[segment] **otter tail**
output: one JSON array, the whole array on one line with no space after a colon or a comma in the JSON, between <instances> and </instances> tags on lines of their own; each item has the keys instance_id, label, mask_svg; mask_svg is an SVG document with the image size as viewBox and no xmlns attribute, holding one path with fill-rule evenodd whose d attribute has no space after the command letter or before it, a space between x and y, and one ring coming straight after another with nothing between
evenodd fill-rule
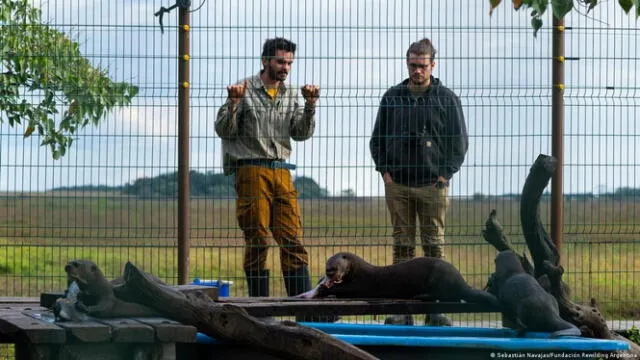
<instances>
[{"instance_id":1,"label":"otter tail","mask_svg":"<svg viewBox=\"0 0 640 360\"><path fill-rule=\"evenodd\" d=\"M488 292L476 289L470 287L465 291L461 295L461 299L469 302L494 305L496 308L499 304L497 298L492 294Z\"/></svg>"}]
</instances>

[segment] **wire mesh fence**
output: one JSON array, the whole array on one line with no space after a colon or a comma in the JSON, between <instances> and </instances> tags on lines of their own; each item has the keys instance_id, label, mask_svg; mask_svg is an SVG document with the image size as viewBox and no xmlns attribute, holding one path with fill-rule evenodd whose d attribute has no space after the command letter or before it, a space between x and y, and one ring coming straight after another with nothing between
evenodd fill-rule
<instances>
[{"instance_id":1,"label":"wire mesh fence","mask_svg":"<svg viewBox=\"0 0 640 360\"><path fill-rule=\"evenodd\" d=\"M262 70L261 51L266 38L285 37L299 45L286 83L296 88L309 83L320 87L315 130L307 141L293 142L289 162L297 165L293 178L299 197L304 243L309 254L311 278L315 282L324 272L325 259L338 251L353 251L378 266L392 263L392 226L385 199L385 185L370 155L369 144L383 93L408 77L405 52L411 43L428 36L438 51L433 75L460 97L470 144L463 165L450 182L444 253L474 287L482 287L493 270L494 249L482 240L481 229L491 209L496 209L508 236L520 251L525 248L519 222L519 195L530 166L540 153L551 154L551 16L534 38L528 14L503 5L488 16L488 2L448 1L287 1L206 1L192 4L190 36L191 101L190 144L191 185L190 218L190 278L233 280L231 296L246 296L248 291L243 264L245 241L237 220L234 178L223 175L223 148L214 126L219 109L227 100L227 87ZM115 81L131 83L140 89L130 105L113 110L97 126L89 125L74 135L73 145L56 161L38 133L27 137L28 123L11 126L4 114L0 126L0 295L36 296L41 292L65 288L64 263L75 258L92 258L110 278L118 275L127 259L173 284L177 281L177 99L179 55L177 49L179 30L174 11L163 15L164 34L154 14L165 2L34 1L28 4L42 11L42 22L77 43L83 57ZM611 2L604 2L591 12L578 8L565 18L565 115L564 242L562 256L575 301L586 302L595 297L608 319L638 319L640 263L639 165L636 156L640 133L636 121L640 37L634 20ZM286 296L277 244L270 238L267 267L271 269L270 296ZM20 95L33 105L42 101L42 94L21 86ZM549 200L543 196L540 215L549 224ZM23 56L2 49L3 66L10 56ZM67 106L52 116L59 122ZM54 57L60 54L36 53L36 57Z\"/></svg>"}]
</instances>

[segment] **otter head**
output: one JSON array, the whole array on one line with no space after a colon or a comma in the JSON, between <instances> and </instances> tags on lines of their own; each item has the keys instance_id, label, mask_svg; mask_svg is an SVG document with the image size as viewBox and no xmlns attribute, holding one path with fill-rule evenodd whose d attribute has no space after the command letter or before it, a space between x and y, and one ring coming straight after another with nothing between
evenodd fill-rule
<instances>
[{"instance_id":1,"label":"otter head","mask_svg":"<svg viewBox=\"0 0 640 360\"><path fill-rule=\"evenodd\" d=\"M524 273L525 271L522 264L520 259L515 252L509 250L505 250L500 252L496 257L495 261L496 269L496 277L507 277L519 273Z\"/></svg>"},{"instance_id":2,"label":"otter head","mask_svg":"<svg viewBox=\"0 0 640 360\"><path fill-rule=\"evenodd\" d=\"M88 260L71 260L65 267L65 272L67 273L68 281L75 281L82 292L85 291L89 288L90 283L105 277L104 276L96 264Z\"/></svg>"},{"instance_id":3,"label":"otter head","mask_svg":"<svg viewBox=\"0 0 640 360\"><path fill-rule=\"evenodd\" d=\"M352 272L353 262L360 260L356 256L350 253L342 252L334 255L327 260L325 273L326 279L323 285L328 288L332 287L335 284L339 284L348 279Z\"/></svg>"}]
</instances>

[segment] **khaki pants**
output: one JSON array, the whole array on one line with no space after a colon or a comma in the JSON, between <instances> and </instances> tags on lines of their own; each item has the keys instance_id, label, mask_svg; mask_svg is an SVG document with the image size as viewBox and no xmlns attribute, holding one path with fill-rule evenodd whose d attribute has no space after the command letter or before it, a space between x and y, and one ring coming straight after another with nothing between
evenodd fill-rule
<instances>
[{"instance_id":1,"label":"khaki pants","mask_svg":"<svg viewBox=\"0 0 640 360\"><path fill-rule=\"evenodd\" d=\"M290 172L285 169L274 169L256 166L242 166L236 170L236 190L238 198L236 204L236 215L240 227L243 231L246 243L243 266L245 271L257 271L266 270L269 230L280 249L280 256L282 272L294 271L309 262L308 254L301 241L302 230L300 214L297 201L297 193L294 187Z\"/></svg>"},{"instance_id":2,"label":"khaki pants","mask_svg":"<svg viewBox=\"0 0 640 360\"><path fill-rule=\"evenodd\" d=\"M410 187L395 183L385 184L385 195L393 227L394 246L393 251L393 262L398 263L415 257L416 237L417 226L415 219L419 219L421 243L425 256L444 257L443 243L444 245L445 215L449 204L448 195L448 186L440 189L433 185L429 185L422 187Z\"/></svg>"}]
</instances>

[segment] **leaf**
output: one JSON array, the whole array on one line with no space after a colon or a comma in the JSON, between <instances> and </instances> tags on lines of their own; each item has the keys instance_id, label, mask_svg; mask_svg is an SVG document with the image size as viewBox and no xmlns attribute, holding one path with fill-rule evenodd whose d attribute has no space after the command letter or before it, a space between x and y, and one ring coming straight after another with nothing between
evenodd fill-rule
<instances>
[{"instance_id":1,"label":"leaf","mask_svg":"<svg viewBox=\"0 0 640 360\"><path fill-rule=\"evenodd\" d=\"M512 0L513 6L515 10L519 10L519 9L522 5L522 0Z\"/></svg>"},{"instance_id":2,"label":"leaf","mask_svg":"<svg viewBox=\"0 0 640 360\"><path fill-rule=\"evenodd\" d=\"M492 15L493 10L501 3L501 0L489 0L490 4L490 8L489 15Z\"/></svg>"},{"instance_id":3,"label":"leaf","mask_svg":"<svg viewBox=\"0 0 640 360\"><path fill-rule=\"evenodd\" d=\"M552 8L554 16L558 19L562 19L568 13L573 9L573 0L552 0Z\"/></svg>"},{"instance_id":4,"label":"leaf","mask_svg":"<svg viewBox=\"0 0 640 360\"><path fill-rule=\"evenodd\" d=\"M634 4L636 9L636 16L637 18L640 17L640 0L634 0Z\"/></svg>"},{"instance_id":5,"label":"leaf","mask_svg":"<svg viewBox=\"0 0 640 360\"><path fill-rule=\"evenodd\" d=\"M0 8L0 23L8 23L11 18L11 7L6 5Z\"/></svg>"},{"instance_id":6,"label":"leaf","mask_svg":"<svg viewBox=\"0 0 640 360\"><path fill-rule=\"evenodd\" d=\"M24 138L28 138L34 132L35 128L35 126L31 125L29 125L26 130L24 134Z\"/></svg>"},{"instance_id":7,"label":"leaf","mask_svg":"<svg viewBox=\"0 0 640 360\"><path fill-rule=\"evenodd\" d=\"M544 14L546 10L549 3L549 0L530 0L530 2L529 6L532 8L540 15Z\"/></svg>"},{"instance_id":8,"label":"leaf","mask_svg":"<svg viewBox=\"0 0 640 360\"><path fill-rule=\"evenodd\" d=\"M138 92L138 88L126 82L114 82L109 78L108 71L92 64L80 51L79 44L71 39L65 34L43 23L40 10L32 6L30 0L0 0L0 54L2 54L0 80L0 115L0 122L6 119L11 127L21 123L30 124L25 133L25 137L29 136L37 129L42 138L42 144L50 147L53 157L57 158L64 155L73 141L73 136L85 126L91 123L98 124L114 107L129 105ZM63 110L64 125L59 129L55 129L56 115ZM33 97L29 92L44 95Z\"/></svg>"},{"instance_id":9,"label":"leaf","mask_svg":"<svg viewBox=\"0 0 640 360\"><path fill-rule=\"evenodd\" d=\"M130 86L127 90L129 91L126 91L128 99L130 99L138 95L139 91L139 87L135 86Z\"/></svg>"},{"instance_id":10,"label":"leaf","mask_svg":"<svg viewBox=\"0 0 640 360\"><path fill-rule=\"evenodd\" d=\"M586 4L588 4L589 5L587 11L588 14L598 3L598 0L585 0Z\"/></svg>"},{"instance_id":11,"label":"leaf","mask_svg":"<svg viewBox=\"0 0 640 360\"><path fill-rule=\"evenodd\" d=\"M77 99L73 99L69 107L67 112L69 116L73 116L77 113L78 109L78 103Z\"/></svg>"},{"instance_id":12,"label":"leaf","mask_svg":"<svg viewBox=\"0 0 640 360\"><path fill-rule=\"evenodd\" d=\"M535 17L531 19L531 24L534 30L534 37L536 37L538 31L542 26L543 22L542 21L539 17Z\"/></svg>"},{"instance_id":13,"label":"leaf","mask_svg":"<svg viewBox=\"0 0 640 360\"><path fill-rule=\"evenodd\" d=\"M633 5L634 0L618 0L619 5L621 6L626 13L629 13Z\"/></svg>"}]
</instances>

